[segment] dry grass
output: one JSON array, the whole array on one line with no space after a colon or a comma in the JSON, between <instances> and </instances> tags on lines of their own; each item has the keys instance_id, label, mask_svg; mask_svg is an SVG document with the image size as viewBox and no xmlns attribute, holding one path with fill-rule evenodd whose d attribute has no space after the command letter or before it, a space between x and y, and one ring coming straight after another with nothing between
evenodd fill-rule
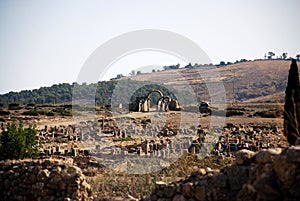
<instances>
[{"instance_id":1,"label":"dry grass","mask_svg":"<svg viewBox=\"0 0 300 201\"><path fill-rule=\"evenodd\" d=\"M286 60L258 60L256 61L244 62L225 66L220 68L207 70L207 72L215 75L220 74L220 77L224 84L226 91L226 96L228 101L231 102L234 100L250 102L283 100L284 96L284 92L287 82L288 70L290 66L290 61ZM198 85L200 97L208 100L209 98L205 84L198 72L188 69L180 69L178 70L170 70L153 73L142 74L130 77L131 79L136 80L143 81L147 80L173 86L174 88L181 89L185 84ZM211 80L213 84L215 80ZM235 97L233 100L233 92ZM297 65L300 65L299 61Z\"/></svg>"},{"instance_id":2,"label":"dry grass","mask_svg":"<svg viewBox=\"0 0 300 201\"><path fill-rule=\"evenodd\" d=\"M131 175L124 173L114 171L110 169L106 169L100 174L94 177L87 177L88 182L92 187L93 194L98 197L125 197L129 195L138 198L142 198L142 197L150 194L154 188L156 182L161 181L168 183L179 180L183 179L191 175L192 172L196 171L201 168L209 167L213 169L218 169L221 167L231 163L233 161L229 158L222 159L215 156L211 156L200 160L196 157L192 155L184 155L177 161L171 165L167 168L157 172L140 175Z\"/></svg>"}]
</instances>

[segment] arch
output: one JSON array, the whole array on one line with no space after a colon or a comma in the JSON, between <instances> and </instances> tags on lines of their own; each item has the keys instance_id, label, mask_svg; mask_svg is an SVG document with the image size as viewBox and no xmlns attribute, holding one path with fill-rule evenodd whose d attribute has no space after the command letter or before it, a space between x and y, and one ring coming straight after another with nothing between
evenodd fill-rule
<instances>
[{"instance_id":1,"label":"arch","mask_svg":"<svg viewBox=\"0 0 300 201\"><path fill-rule=\"evenodd\" d=\"M149 98L152 93L156 92L160 94L160 97L163 97L163 93L159 90L156 89L152 90L147 94L147 98Z\"/></svg>"},{"instance_id":2,"label":"arch","mask_svg":"<svg viewBox=\"0 0 300 201\"><path fill-rule=\"evenodd\" d=\"M180 110L180 106L177 100L174 99L169 96L164 96L162 92L160 90L154 89L153 88L146 96L140 97L136 97L135 104L130 108L135 108L132 110L140 112L149 112L150 110L150 106L151 100L150 98L151 94L155 92L159 94L160 96L156 102L156 110L157 112L161 112L165 111L166 112L170 110L174 111L176 110Z\"/></svg>"},{"instance_id":3,"label":"arch","mask_svg":"<svg viewBox=\"0 0 300 201\"><path fill-rule=\"evenodd\" d=\"M168 111L169 109L169 103L170 103L172 99L168 96L163 96L159 98L157 102L157 109L155 110L160 111ZM167 102L164 101L167 100Z\"/></svg>"}]
</instances>

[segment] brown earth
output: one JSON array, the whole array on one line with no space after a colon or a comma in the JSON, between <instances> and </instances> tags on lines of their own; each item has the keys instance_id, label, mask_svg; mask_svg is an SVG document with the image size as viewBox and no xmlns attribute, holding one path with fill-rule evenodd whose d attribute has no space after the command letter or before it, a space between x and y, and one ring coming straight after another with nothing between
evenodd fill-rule
<instances>
[{"instance_id":1,"label":"brown earth","mask_svg":"<svg viewBox=\"0 0 300 201\"><path fill-rule=\"evenodd\" d=\"M286 87L289 67L291 62L287 60L256 60L254 61L245 62L214 68L208 66L194 69L184 69L170 70L152 73L143 73L135 76L131 76L130 79L141 81L150 81L162 83L172 86L177 89L185 89L189 85L196 89L197 92L202 99L209 101L209 96L205 84L213 84L217 82L220 82L224 84L226 91L227 102L235 102L233 101L246 102L271 101L272 102L283 101L284 97L284 92ZM208 74L213 76L205 81L200 76ZM220 74L219 80L215 75Z\"/></svg>"}]
</instances>

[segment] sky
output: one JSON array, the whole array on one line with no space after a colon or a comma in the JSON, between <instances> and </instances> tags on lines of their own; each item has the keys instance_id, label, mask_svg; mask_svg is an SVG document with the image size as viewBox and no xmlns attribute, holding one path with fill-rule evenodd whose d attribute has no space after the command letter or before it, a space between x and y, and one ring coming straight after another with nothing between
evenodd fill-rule
<instances>
[{"instance_id":1,"label":"sky","mask_svg":"<svg viewBox=\"0 0 300 201\"><path fill-rule=\"evenodd\" d=\"M0 94L27 89L32 89L64 82L71 83L76 81L82 67L90 55L101 45L113 38L132 31L147 29L167 30L184 36L196 43L209 57L214 64L224 61L234 61L242 59L256 59L263 58L266 52L272 51L277 55L287 52L292 57L300 53L300 29L299 24L300 14L299 10L300 4L299 0L228 0L224 1L218 0L203 1L199 0L152 0L100 1L64 0L0 0ZM125 74L141 66L162 66L180 63L185 64L182 60L162 53L144 52L131 55L115 63L104 79L108 79L116 74Z\"/></svg>"}]
</instances>

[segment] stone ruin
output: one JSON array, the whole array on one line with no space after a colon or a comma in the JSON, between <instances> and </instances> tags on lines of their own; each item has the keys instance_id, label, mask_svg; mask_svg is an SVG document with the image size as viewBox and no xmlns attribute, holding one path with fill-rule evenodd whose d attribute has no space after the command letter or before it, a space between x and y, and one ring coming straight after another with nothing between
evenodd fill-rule
<instances>
[{"instance_id":1,"label":"stone ruin","mask_svg":"<svg viewBox=\"0 0 300 201\"><path fill-rule=\"evenodd\" d=\"M68 201L75 200L77 201L82 200L86 201L93 200L91 193L91 187L86 181L85 177L82 172L81 169L65 161L48 159L46 160L32 160L29 159L25 160L9 160L0 162L0 201L14 200L27 201Z\"/></svg>"},{"instance_id":2,"label":"stone ruin","mask_svg":"<svg viewBox=\"0 0 300 201\"><path fill-rule=\"evenodd\" d=\"M242 150L236 153L236 164L223 167L221 170L213 170L210 168L202 168L197 171L193 172L191 176L185 180L178 181L173 183L157 182L156 186L151 195L143 199L143 201L152 201L156 200L173 201L195 200L208 201L255 201L288 200L292 201L300 200L300 150L300 146L283 149L273 149L263 150L257 153L247 150Z\"/></svg>"},{"instance_id":3,"label":"stone ruin","mask_svg":"<svg viewBox=\"0 0 300 201\"><path fill-rule=\"evenodd\" d=\"M159 90L152 90L146 95L148 96L140 97L136 97L136 99L134 103L132 104L130 109L133 111L140 112L148 112L150 111L151 103L150 95L155 92L159 94L160 96L156 104L156 110L157 112L161 112L165 111L166 112L170 110L175 111L179 111L181 108L179 104L178 100L172 99L172 98L168 96L164 96L162 92Z\"/></svg>"}]
</instances>

